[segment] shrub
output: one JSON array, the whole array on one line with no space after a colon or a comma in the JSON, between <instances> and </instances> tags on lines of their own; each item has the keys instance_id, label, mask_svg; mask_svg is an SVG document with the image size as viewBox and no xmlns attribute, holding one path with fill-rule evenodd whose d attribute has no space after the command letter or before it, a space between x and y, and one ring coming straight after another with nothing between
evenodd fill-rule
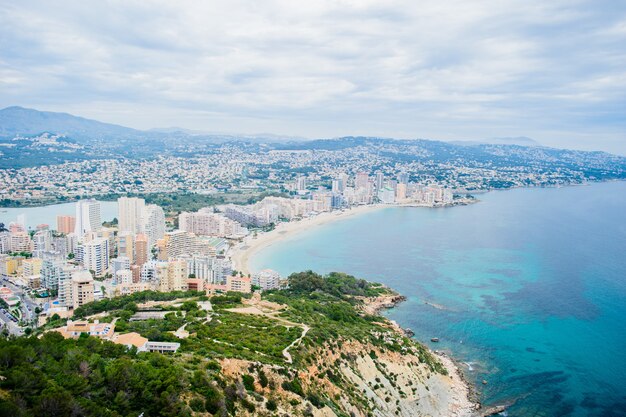
<instances>
[{"instance_id":1,"label":"shrub","mask_svg":"<svg viewBox=\"0 0 626 417\"><path fill-rule=\"evenodd\" d=\"M290 381L284 381L281 385L281 386L284 390L292 392L302 397L304 397L304 392L300 382L298 378L297 377Z\"/></svg>"},{"instance_id":2,"label":"shrub","mask_svg":"<svg viewBox=\"0 0 626 417\"><path fill-rule=\"evenodd\" d=\"M243 375L242 378L242 382L246 390L250 391L254 391L255 390L254 385L254 377L253 377L250 375Z\"/></svg>"},{"instance_id":3,"label":"shrub","mask_svg":"<svg viewBox=\"0 0 626 417\"><path fill-rule=\"evenodd\" d=\"M270 411L275 411L277 410L277 406L276 402L272 399L269 399L266 403L266 408Z\"/></svg>"}]
</instances>

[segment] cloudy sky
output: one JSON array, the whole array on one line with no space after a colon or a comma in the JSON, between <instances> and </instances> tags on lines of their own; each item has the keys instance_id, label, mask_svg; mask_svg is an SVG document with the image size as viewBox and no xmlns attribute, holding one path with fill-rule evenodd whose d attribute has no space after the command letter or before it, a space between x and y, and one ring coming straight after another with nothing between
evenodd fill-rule
<instances>
[{"instance_id":1,"label":"cloudy sky","mask_svg":"<svg viewBox=\"0 0 626 417\"><path fill-rule=\"evenodd\" d=\"M606 150L626 155L626 2L618 0L558 0L282 1L26 1L3 2L0 12L0 107L19 105L43 110L62 111L141 129L176 126L212 132L251 133L265 132L314 138L356 135L453 140L526 135L548 146Z\"/></svg>"}]
</instances>

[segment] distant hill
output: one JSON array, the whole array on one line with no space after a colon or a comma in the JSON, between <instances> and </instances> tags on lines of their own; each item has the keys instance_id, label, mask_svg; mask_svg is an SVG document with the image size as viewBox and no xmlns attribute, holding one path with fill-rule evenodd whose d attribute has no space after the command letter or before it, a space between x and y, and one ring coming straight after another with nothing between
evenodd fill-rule
<instances>
[{"instance_id":1,"label":"distant hill","mask_svg":"<svg viewBox=\"0 0 626 417\"><path fill-rule=\"evenodd\" d=\"M164 133L169 134L173 133L177 134L200 135L205 135L208 133L201 131L188 129L175 126L170 127L162 128L153 128L149 130L149 132Z\"/></svg>"},{"instance_id":2,"label":"distant hill","mask_svg":"<svg viewBox=\"0 0 626 417\"><path fill-rule=\"evenodd\" d=\"M140 140L144 139L155 140L184 138L189 140L219 143L237 141L256 143L293 141L294 140L307 140L303 138L265 133L257 134L238 134L214 133L188 129L180 127L156 128L144 131L76 116L66 113L42 111L16 106L0 109L0 137L13 137L17 135L27 136L36 135L46 132L68 137L85 143L91 141L101 139L133 139Z\"/></svg>"},{"instance_id":3,"label":"distant hill","mask_svg":"<svg viewBox=\"0 0 626 417\"><path fill-rule=\"evenodd\" d=\"M75 116L66 113L48 112L14 106L0 110L0 136L31 135L47 132L63 135L76 139L122 138L145 137L147 133L130 128Z\"/></svg>"},{"instance_id":4,"label":"distant hill","mask_svg":"<svg viewBox=\"0 0 626 417\"><path fill-rule=\"evenodd\" d=\"M466 140L448 141L448 143L461 146L484 145L508 145L527 146L531 147L536 146L541 146L538 142L533 139L528 137L521 136L519 137L496 137L487 139L479 140Z\"/></svg>"}]
</instances>

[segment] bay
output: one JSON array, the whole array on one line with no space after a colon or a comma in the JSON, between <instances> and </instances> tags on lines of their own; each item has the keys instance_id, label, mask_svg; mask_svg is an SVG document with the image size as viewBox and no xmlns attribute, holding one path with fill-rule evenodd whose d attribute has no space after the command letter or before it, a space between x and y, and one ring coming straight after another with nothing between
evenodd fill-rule
<instances>
[{"instance_id":1,"label":"bay","mask_svg":"<svg viewBox=\"0 0 626 417\"><path fill-rule=\"evenodd\" d=\"M252 271L270 267L285 276L292 272L309 269L323 273L340 271L388 285L406 296L408 300L385 314L404 327L410 327L430 348L446 350L461 363L462 369L481 391L482 402L492 404L516 401L508 411L508 416L626 416L626 202L626 182L611 182L585 186L548 189L518 189L482 194L480 203L468 206L432 209L418 208L387 208L316 227L285 239L257 253L251 261ZM431 336L440 338L440 343L430 343Z\"/></svg>"}]
</instances>

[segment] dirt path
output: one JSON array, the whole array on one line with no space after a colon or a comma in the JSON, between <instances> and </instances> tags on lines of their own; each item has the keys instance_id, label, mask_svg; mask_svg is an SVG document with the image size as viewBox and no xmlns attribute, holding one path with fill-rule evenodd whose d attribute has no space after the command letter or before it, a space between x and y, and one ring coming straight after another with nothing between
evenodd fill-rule
<instances>
[{"instance_id":1,"label":"dirt path","mask_svg":"<svg viewBox=\"0 0 626 417\"><path fill-rule=\"evenodd\" d=\"M279 322L287 328L298 327L302 329L302 334L289 345L282 352L286 362L290 364L293 363L293 358L289 351L292 348L299 345L310 329L308 325L301 323L295 323L276 315L283 310L277 310L270 312L263 311L255 305L260 301L260 297L254 297L251 302L247 307L228 309L227 311L243 314L260 315L274 320Z\"/></svg>"},{"instance_id":2,"label":"dirt path","mask_svg":"<svg viewBox=\"0 0 626 417\"><path fill-rule=\"evenodd\" d=\"M300 343L302 340L306 335L310 329L310 327L306 325L302 325L303 327L302 326L303 331L300 337L295 340L288 346L282 351L283 356L284 356L287 363L293 363L292 357L290 353L289 354L289 349L290 349Z\"/></svg>"}]
</instances>

